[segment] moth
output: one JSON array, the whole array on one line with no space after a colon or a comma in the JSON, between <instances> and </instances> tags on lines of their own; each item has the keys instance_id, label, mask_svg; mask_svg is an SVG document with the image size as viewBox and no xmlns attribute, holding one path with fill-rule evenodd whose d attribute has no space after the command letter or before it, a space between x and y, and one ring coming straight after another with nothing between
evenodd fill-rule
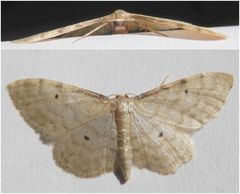
<instances>
[{"instance_id":1,"label":"moth","mask_svg":"<svg viewBox=\"0 0 240 194\"><path fill-rule=\"evenodd\" d=\"M157 88L136 96L124 95L117 95L111 98L91 91L55 81L43 79L27 79L15 81L7 86L11 98L16 108L28 124L39 134L42 141L53 145L53 156L56 163L62 169L79 177L87 178L94 177L113 171L121 183L125 183L130 177L132 167L145 168L164 175L174 173L178 167L192 159L194 146L190 136L201 128L211 119L215 117L223 105L233 85L233 76L225 73L214 72L195 75L167 84L163 83Z\"/></svg>"},{"instance_id":2,"label":"moth","mask_svg":"<svg viewBox=\"0 0 240 194\"><path fill-rule=\"evenodd\" d=\"M167 37L183 38L187 39L204 40L216 40L225 39L225 36L222 34L214 32L206 28L198 26L188 23L179 21L149 16L132 13L127 12L122 10L117 10L109 15L90 20L67 26L41 33L35 35L13 41L16 43L30 43L42 41L51 39L55 38L76 37L80 36L82 39L91 35L120 34L140 32L151 32L155 34Z\"/></svg>"}]
</instances>

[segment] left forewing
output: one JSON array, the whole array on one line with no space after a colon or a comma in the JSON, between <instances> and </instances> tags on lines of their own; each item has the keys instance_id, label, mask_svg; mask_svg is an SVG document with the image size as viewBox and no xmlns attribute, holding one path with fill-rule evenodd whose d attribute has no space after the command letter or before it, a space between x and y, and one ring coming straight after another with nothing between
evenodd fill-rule
<instances>
[{"instance_id":1,"label":"left forewing","mask_svg":"<svg viewBox=\"0 0 240 194\"><path fill-rule=\"evenodd\" d=\"M90 91L66 84L50 80L42 79L26 79L22 80L19 80L9 84L8 87L9 93L15 106L28 124L40 135L41 140L48 143L56 141L60 136L64 136L69 131L83 125L88 122L107 114L110 114L110 104L107 97Z\"/></svg>"},{"instance_id":2,"label":"left forewing","mask_svg":"<svg viewBox=\"0 0 240 194\"><path fill-rule=\"evenodd\" d=\"M97 28L97 27L106 23L107 23L110 16L111 15L108 15L101 17L86 21L77 23L72 25L70 25L52 30L33 35L28 37L16 40L13 41L16 43L32 43L47 40L58 37L67 37L82 36L92 31Z\"/></svg>"},{"instance_id":3,"label":"left forewing","mask_svg":"<svg viewBox=\"0 0 240 194\"><path fill-rule=\"evenodd\" d=\"M112 171L114 167L117 147L116 130L113 114L111 110L111 103L108 98L100 94L74 86L50 80L42 79L27 79L16 81L8 85L9 94L15 106L28 124L40 135L41 140L45 143L49 143L53 144L53 154L57 165L67 171L77 176L86 178L93 177Z\"/></svg>"}]
</instances>

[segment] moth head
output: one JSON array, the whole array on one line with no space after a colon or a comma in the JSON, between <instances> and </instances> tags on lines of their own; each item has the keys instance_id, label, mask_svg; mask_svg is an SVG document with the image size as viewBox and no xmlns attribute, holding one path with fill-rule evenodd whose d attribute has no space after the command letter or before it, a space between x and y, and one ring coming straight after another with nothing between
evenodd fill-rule
<instances>
[{"instance_id":1,"label":"moth head","mask_svg":"<svg viewBox=\"0 0 240 194\"><path fill-rule=\"evenodd\" d=\"M116 95L116 97L114 98L118 99L122 99L129 98L128 94L123 94L125 95Z\"/></svg>"},{"instance_id":2,"label":"moth head","mask_svg":"<svg viewBox=\"0 0 240 194\"><path fill-rule=\"evenodd\" d=\"M116 10L113 14L114 19L121 19L125 17L127 13L128 12L126 12L123 10Z\"/></svg>"},{"instance_id":3,"label":"moth head","mask_svg":"<svg viewBox=\"0 0 240 194\"><path fill-rule=\"evenodd\" d=\"M116 107L119 107L120 104L128 103L129 97L129 96L125 94L126 95L116 95L115 98L112 99L113 105L114 103L113 110L116 110Z\"/></svg>"}]
</instances>

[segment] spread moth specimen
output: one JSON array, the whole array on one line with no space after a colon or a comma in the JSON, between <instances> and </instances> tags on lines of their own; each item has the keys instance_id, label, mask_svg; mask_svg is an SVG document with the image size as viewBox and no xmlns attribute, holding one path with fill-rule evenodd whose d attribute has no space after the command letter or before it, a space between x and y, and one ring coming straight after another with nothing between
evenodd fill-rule
<instances>
[{"instance_id":1,"label":"spread moth specimen","mask_svg":"<svg viewBox=\"0 0 240 194\"><path fill-rule=\"evenodd\" d=\"M41 33L28 37L21 39L13 41L19 43L30 43L42 41L51 39L55 38L72 37L80 36L82 38L92 35L117 34L131 33L138 32L152 32L159 35L168 37L183 38L189 39L212 40L216 40L225 39L224 35L214 32L206 28L179 21L149 16L131 13L121 10L117 10L109 15L86 21L64 27Z\"/></svg>"},{"instance_id":2,"label":"spread moth specimen","mask_svg":"<svg viewBox=\"0 0 240 194\"><path fill-rule=\"evenodd\" d=\"M53 156L57 165L66 171L71 173L77 176L86 178L95 177L108 172L114 171L117 176L122 183L126 182L130 177L131 167L135 166L141 169L146 168L152 171L162 174L167 174L174 173L178 167L192 159L194 147L190 135L198 130L211 119L215 117L223 105L233 84L233 76L225 73L208 73L196 75L167 84L162 84L158 87L145 93L136 96L122 95L116 95L113 99L103 95L73 86L54 81L42 79L26 79L16 81L8 85L8 89L13 102L15 106L28 124L40 135L40 139L45 143L53 144Z\"/></svg>"}]
</instances>

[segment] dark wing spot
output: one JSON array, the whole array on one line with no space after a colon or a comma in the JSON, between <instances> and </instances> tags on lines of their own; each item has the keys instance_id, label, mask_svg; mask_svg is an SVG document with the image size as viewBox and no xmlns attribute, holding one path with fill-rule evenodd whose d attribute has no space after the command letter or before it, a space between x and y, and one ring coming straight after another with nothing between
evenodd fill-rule
<instances>
[{"instance_id":1,"label":"dark wing spot","mask_svg":"<svg viewBox=\"0 0 240 194\"><path fill-rule=\"evenodd\" d=\"M163 132L160 132L158 136L158 137L162 137L163 136Z\"/></svg>"},{"instance_id":2,"label":"dark wing spot","mask_svg":"<svg viewBox=\"0 0 240 194\"><path fill-rule=\"evenodd\" d=\"M84 135L84 139L87 140L91 139L87 136L85 135Z\"/></svg>"},{"instance_id":3,"label":"dark wing spot","mask_svg":"<svg viewBox=\"0 0 240 194\"><path fill-rule=\"evenodd\" d=\"M81 89L78 89L74 92L77 93L81 93L82 92Z\"/></svg>"},{"instance_id":4,"label":"dark wing spot","mask_svg":"<svg viewBox=\"0 0 240 194\"><path fill-rule=\"evenodd\" d=\"M180 84L186 84L187 81L184 79L183 78L180 82L182 83Z\"/></svg>"},{"instance_id":5,"label":"dark wing spot","mask_svg":"<svg viewBox=\"0 0 240 194\"><path fill-rule=\"evenodd\" d=\"M57 98L59 97L57 93L55 96L55 99L59 99Z\"/></svg>"},{"instance_id":6,"label":"dark wing spot","mask_svg":"<svg viewBox=\"0 0 240 194\"><path fill-rule=\"evenodd\" d=\"M188 90L186 88L185 93L186 94L188 94Z\"/></svg>"}]
</instances>

